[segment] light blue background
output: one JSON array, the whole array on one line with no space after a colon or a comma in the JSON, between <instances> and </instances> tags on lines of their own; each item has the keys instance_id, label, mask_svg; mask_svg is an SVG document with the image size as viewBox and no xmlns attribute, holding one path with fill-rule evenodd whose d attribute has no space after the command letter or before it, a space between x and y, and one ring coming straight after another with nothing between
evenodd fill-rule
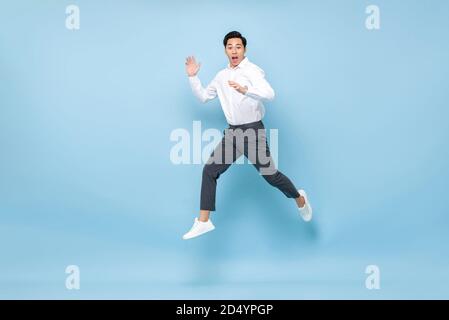
<instances>
[{"instance_id":1,"label":"light blue background","mask_svg":"<svg viewBox=\"0 0 449 320\"><path fill-rule=\"evenodd\" d=\"M236 298L261 299L302 299L355 298L360 299L449 298L449 196L449 122L447 81L449 50L448 1L238 1L20 1L1 2L0 22L0 298L75 299L81 298L194 299ZM170 133L179 127L192 131L192 121L202 120L202 127L222 129L227 125L218 101L202 105L192 96L184 70L184 57L194 53L202 64L200 77L205 84L227 63L221 42L224 35L235 28L248 38L247 57L263 68L277 94L275 101L266 104L265 126L279 129L279 169L308 192L316 216L310 225L300 220L294 202L266 183L251 165L233 166L218 180L217 211L212 216L216 231L191 241L180 240L198 213L202 165L173 165L170 160ZM65 28L65 6L76 3L81 9L81 30L72 32ZM381 29L375 32L365 29L366 5L377 4L381 11ZM65 266L77 264L81 271L81 290L65 289ZM365 267L372 264L380 266L381 290L365 289Z\"/></svg>"}]
</instances>

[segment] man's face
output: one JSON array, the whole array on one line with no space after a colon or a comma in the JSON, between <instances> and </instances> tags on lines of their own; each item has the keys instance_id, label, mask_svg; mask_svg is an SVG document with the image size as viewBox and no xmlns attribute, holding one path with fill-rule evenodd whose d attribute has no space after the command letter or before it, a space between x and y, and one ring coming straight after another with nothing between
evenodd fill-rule
<instances>
[{"instance_id":1,"label":"man's face","mask_svg":"<svg viewBox=\"0 0 449 320\"><path fill-rule=\"evenodd\" d=\"M243 45L242 40L243 39L237 38L228 39L225 49L225 52L230 62L231 67L235 67L245 58L244 53L245 55L246 50Z\"/></svg>"}]
</instances>

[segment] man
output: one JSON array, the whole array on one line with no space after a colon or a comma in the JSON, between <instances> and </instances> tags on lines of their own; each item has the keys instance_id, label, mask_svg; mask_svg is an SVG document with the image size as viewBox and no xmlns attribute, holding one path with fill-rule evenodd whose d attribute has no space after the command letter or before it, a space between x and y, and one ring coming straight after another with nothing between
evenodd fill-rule
<instances>
[{"instance_id":1,"label":"man","mask_svg":"<svg viewBox=\"0 0 449 320\"><path fill-rule=\"evenodd\" d=\"M266 181L281 191L289 198L295 199L301 216L305 221L310 221L312 217L312 210L304 189L297 190L291 181L277 169L271 157L269 147L266 138L266 131L262 122L265 110L262 100L272 100L275 92L265 78L263 70L249 61L245 55L247 42L245 38L238 31L232 31L225 36L223 42L229 62L228 67L220 71L205 89L197 76L200 66L192 56L186 58L186 70L193 93L203 103L218 96L229 127L224 132L224 136L213 152L203 168L199 217L195 219L192 228L184 235L182 239L190 239L216 229L209 217L211 211L215 211L216 182L219 176L227 170L243 153L262 175Z\"/></svg>"}]
</instances>

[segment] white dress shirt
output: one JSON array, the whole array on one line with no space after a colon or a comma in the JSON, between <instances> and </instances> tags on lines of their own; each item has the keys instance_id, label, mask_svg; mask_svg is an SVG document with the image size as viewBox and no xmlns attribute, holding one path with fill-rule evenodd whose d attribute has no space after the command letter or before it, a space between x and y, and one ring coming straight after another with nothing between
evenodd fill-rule
<instances>
[{"instance_id":1,"label":"white dress shirt","mask_svg":"<svg viewBox=\"0 0 449 320\"><path fill-rule=\"evenodd\" d=\"M214 98L218 95L224 114L228 123L232 125L237 125L254 122L261 120L265 113L265 109L262 100L272 100L274 97L274 91L265 78L263 70L256 65L251 63L246 56L234 69L229 65L218 73L205 89L202 85L200 79L196 76L189 77L189 81L194 94L198 99L204 103ZM240 93L229 85L228 80L234 81L242 86L247 86L248 90L245 95Z\"/></svg>"}]
</instances>

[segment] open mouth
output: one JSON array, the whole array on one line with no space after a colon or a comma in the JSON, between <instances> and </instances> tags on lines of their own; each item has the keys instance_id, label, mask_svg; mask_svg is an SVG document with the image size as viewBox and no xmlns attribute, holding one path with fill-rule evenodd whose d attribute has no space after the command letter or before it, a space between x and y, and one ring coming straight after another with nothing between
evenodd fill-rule
<instances>
[{"instance_id":1,"label":"open mouth","mask_svg":"<svg viewBox=\"0 0 449 320\"><path fill-rule=\"evenodd\" d=\"M238 57L231 57L232 61L233 62L237 62L238 61Z\"/></svg>"}]
</instances>

